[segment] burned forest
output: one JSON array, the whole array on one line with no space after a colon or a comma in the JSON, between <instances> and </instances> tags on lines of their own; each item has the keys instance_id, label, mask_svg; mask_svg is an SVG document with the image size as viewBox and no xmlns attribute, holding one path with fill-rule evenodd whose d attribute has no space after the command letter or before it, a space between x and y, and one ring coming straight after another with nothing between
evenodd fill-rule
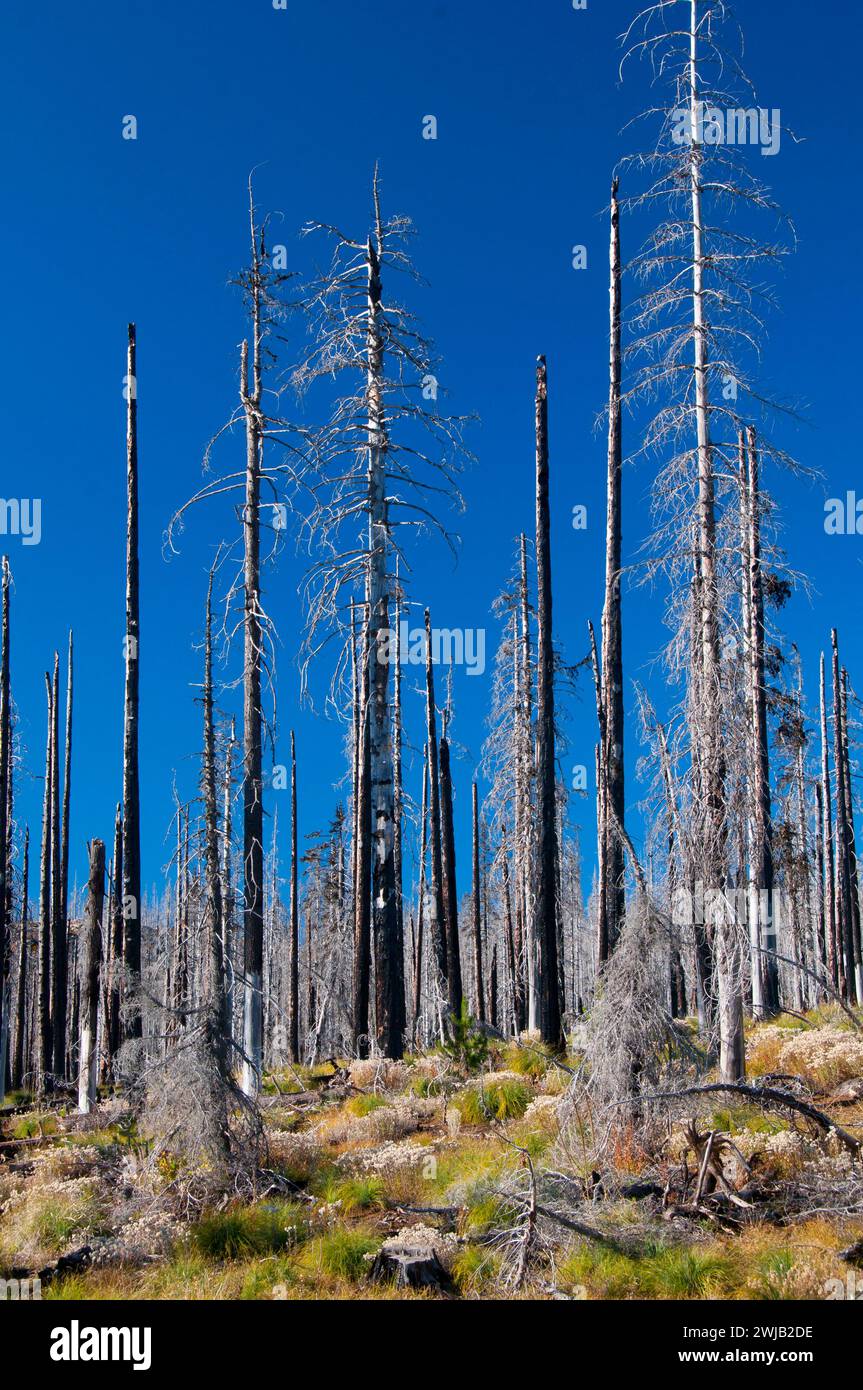
<instances>
[{"instance_id":1,"label":"burned forest","mask_svg":"<svg viewBox=\"0 0 863 1390\"><path fill-rule=\"evenodd\" d=\"M852 227L804 137L809 108L790 76L766 108L755 93L780 83L764 20L714 0L578 2L547 21L509 0L498 31L483 0L484 52L513 64L520 40L547 65L503 98L527 123L519 137L435 84L412 40L478 58L480 15L394 16L359 54L326 54L328 21L267 1L244 15L267 75L286 41L303 47L323 104L343 104L344 152L323 153L310 108L245 87L239 133L207 114L196 145L147 154L159 110L130 83L117 197L154 199L172 231L148 253L91 189L90 230L109 240L98 352L63 320L62 385L99 424L71 456L94 507L87 536L62 537L50 478L67 470L63 400L39 442L44 501L3 499L0 684L0 1282L47 1300L820 1301L863 1298L863 955L860 876L859 511L841 448L851 405L829 358L848 355ZM822 252L818 289L793 271L831 206L836 249ZM218 73L228 58L234 0L220 0L205 46ZM512 158L512 182L483 225L483 198ZM46 278L29 289L46 325L57 323ZM337 85L349 56L388 69ZM571 132L543 134L577 102ZM188 97L165 90L165 122ZM179 230L193 196L199 224ZM805 63L804 38L782 40Z\"/></svg>"}]
</instances>

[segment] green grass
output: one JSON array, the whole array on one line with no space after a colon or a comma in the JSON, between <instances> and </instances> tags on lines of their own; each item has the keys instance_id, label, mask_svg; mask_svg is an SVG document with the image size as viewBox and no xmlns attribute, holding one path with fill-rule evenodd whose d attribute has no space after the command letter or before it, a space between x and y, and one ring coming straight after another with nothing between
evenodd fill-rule
<instances>
[{"instance_id":1,"label":"green grass","mask_svg":"<svg viewBox=\"0 0 863 1390\"><path fill-rule=\"evenodd\" d=\"M324 1203L331 1204L340 1203L343 1214L349 1215L355 1212L384 1208L386 1204L385 1183L379 1175L344 1176L330 1168L322 1181L316 1182L314 1189Z\"/></svg>"},{"instance_id":2,"label":"green grass","mask_svg":"<svg viewBox=\"0 0 863 1390\"><path fill-rule=\"evenodd\" d=\"M373 1094L361 1094L351 1098L346 1102L345 1109L351 1115L361 1118L366 1116L375 1110L384 1107L389 1103L384 1097Z\"/></svg>"},{"instance_id":3,"label":"green grass","mask_svg":"<svg viewBox=\"0 0 863 1390\"><path fill-rule=\"evenodd\" d=\"M306 1234L306 1219L304 1210L295 1204L283 1201L271 1201L247 1208L235 1207L223 1212L214 1212L203 1218L192 1228L193 1247L209 1260L224 1261L247 1259L253 1256L278 1253L297 1244Z\"/></svg>"},{"instance_id":4,"label":"green grass","mask_svg":"<svg viewBox=\"0 0 863 1390\"><path fill-rule=\"evenodd\" d=\"M488 1084L471 1087L460 1092L452 1098L452 1105L458 1110L465 1124L480 1125L495 1120L502 1121L521 1118L532 1098L531 1088L522 1081L502 1079Z\"/></svg>"},{"instance_id":5,"label":"green grass","mask_svg":"<svg viewBox=\"0 0 863 1390\"><path fill-rule=\"evenodd\" d=\"M338 1227L321 1237L308 1247L303 1263L314 1263L329 1277L351 1283L358 1283L368 1273L369 1263L364 1257L374 1252L379 1248L381 1242L366 1230Z\"/></svg>"}]
</instances>

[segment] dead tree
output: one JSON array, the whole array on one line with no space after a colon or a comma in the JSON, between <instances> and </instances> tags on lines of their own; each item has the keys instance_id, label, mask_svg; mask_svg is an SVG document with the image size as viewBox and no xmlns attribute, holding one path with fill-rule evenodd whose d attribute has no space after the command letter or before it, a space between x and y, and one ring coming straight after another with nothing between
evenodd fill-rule
<instances>
[{"instance_id":1,"label":"dead tree","mask_svg":"<svg viewBox=\"0 0 863 1390\"><path fill-rule=\"evenodd\" d=\"M81 934L78 963L80 998L80 1029L78 1067L78 1111L83 1114L89 1113L95 1104L98 1072L98 1053L96 1044L100 983L100 966L102 955L102 919L105 873L105 847L101 840L95 839L89 846L90 863L87 896Z\"/></svg>"},{"instance_id":2,"label":"dead tree","mask_svg":"<svg viewBox=\"0 0 863 1390\"><path fill-rule=\"evenodd\" d=\"M127 992L124 1026L126 1038L139 1040L143 1034L141 1001L138 997L141 985L141 869L140 846L139 733L139 660L140 656L138 450L136 329L129 323L126 390L127 408L127 487L125 667L123 758L123 881L122 908L124 928L123 958Z\"/></svg>"},{"instance_id":3,"label":"dead tree","mask_svg":"<svg viewBox=\"0 0 863 1390\"><path fill-rule=\"evenodd\" d=\"M429 805L430 872L428 907L429 917L429 931L434 957L434 964L437 974L434 980L433 993L439 996L442 983L446 984L448 972L448 945L445 933L446 912L444 898L441 829L441 811L436 712L430 615L427 608L424 615L426 639L425 659L426 673L426 717Z\"/></svg>"},{"instance_id":4,"label":"dead tree","mask_svg":"<svg viewBox=\"0 0 863 1390\"><path fill-rule=\"evenodd\" d=\"M843 725L841 705L841 676L837 633L835 629L831 631L834 744L834 764L836 771L836 795L835 816L836 836L835 859L835 887L837 951L839 970L838 985L843 998L849 1003L856 1003L854 985L854 937L852 905L851 858L851 841L847 814L850 801L850 789L846 786L847 769L843 740Z\"/></svg>"},{"instance_id":5,"label":"dead tree","mask_svg":"<svg viewBox=\"0 0 863 1390\"><path fill-rule=\"evenodd\" d=\"M441 879L444 916L444 930L446 946L446 968L447 1002L450 1016L454 1018L461 1013L463 992L460 954L453 795L449 742L447 736L447 721L444 715L439 746L439 779L441 834Z\"/></svg>"},{"instance_id":6,"label":"dead tree","mask_svg":"<svg viewBox=\"0 0 863 1390\"><path fill-rule=\"evenodd\" d=\"M852 961L849 965L849 979L853 970L855 995L858 1006L863 1000L863 960L861 956L861 915L853 799L852 774L848 725L848 674L844 667L841 672L840 709L842 728L842 747L845 770L844 780L846 805L845 816L847 832L850 893Z\"/></svg>"},{"instance_id":7,"label":"dead tree","mask_svg":"<svg viewBox=\"0 0 863 1390\"><path fill-rule=\"evenodd\" d=\"M29 827L25 827L23 843L21 900L20 907L20 923L15 1002L15 1045L12 1058L11 1077L13 1087L20 1087L24 1084L25 1069L27 1022L28 957L29 947L28 933L29 919Z\"/></svg>"},{"instance_id":8,"label":"dead tree","mask_svg":"<svg viewBox=\"0 0 863 1390\"><path fill-rule=\"evenodd\" d=\"M361 681L358 693L359 748L355 794L355 850L353 998L353 1046L359 1057L368 1057L370 1038L371 914L371 870L370 847L371 821L371 745L368 713L370 692L366 606L363 606ZM310 1010L308 1023L311 1027L312 1014Z\"/></svg>"},{"instance_id":9,"label":"dead tree","mask_svg":"<svg viewBox=\"0 0 863 1390\"><path fill-rule=\"evenodd\" d=\"M602 697L604 713L604 734L601 746L602 796L603 819L600 831L602 878L598 932L598 964L604 964L619 938L625 905L624 861L622 844L614 826L625 822L623 666L621 585L622 519L621 480L622 464L621 369L621 261L618 181L613 180L610 210L610 331L605 596L602 623Z\"/></svg>"},{"instance_id":10,"label":"dead tree","mask_svg":"<svg viewBox=\"0 0 863 1390\"><path fill-rule=\"evenodd\" d=\"M65 922L61 920L60 861L61 847L59 761L59 657L55 652L52 685L52 716L50 790L51 895L52 979L52 994L53 1072L57 1081L65 1078L67 1007L67 943Z\"/></svg>"},{"instance_id":11,"label":"dead tree","mask_svg":"<svg viewBox=\"0 0 863 1390\"><path fill-rule=\"evenodd\" d=\"M558 966L558 939L556 890L558 853L556 813L554 696L554 656L552 636L552 603L550 531L548 436L548 390L545 358L539 357L537 371L536 416L536 536L538 648L537 657L537 858L535 869L535 935L539 1006L539 1030L542 1041L555 1048L563 1045L563 1035Z\"/></svg>"},{"instance_id":12,"label":"dead tree","mask_svg":"<svg viewBox=\"0 0 863 1390\"><path fill-rule=\"evenodd\" d=\"M69 831L70 827L72 744L73 698L74 688L74 657L73 634L70 629L68 644L63 779L62 807L60 832L61 836L59 886L59 914L63 929L68 934Z\"/></svg>"},{"instance_id":13,"label":"dead tree","mask_svg":"<svg viewBox=\"0 0 863 1390\"><path fill-rule=\"evenodd\" d=\"M669 92L651 103L662 126L655 147L628 162L649 175L649 185L630 204L658 211L659 222L633 266L648 286L634 308L631 353L640 363L630 394L656 401L640 452L664 458L655 486L657 522L655 558L643 570L647 580L665 572L670 581L670 662L685 680L689 747L689 801L695 828L690 840L694 855L686 869L690 892L698 879L718 904L731 880L725 746L727 700L721 653L726 560L717 543L717 519L733 473L738 431L745 422L738 403L742 396L762 405L766 398L754 382L761 325L751 281L759 262L774 261L785 249L781 242L765 244L751 234L751 215L762 210L775 219L776 205L751 170L743 148L706 138L704 112L743 104L734 88L746 82L736 54L730 56L721 33L727 10L722 0L673 0L644 8L626 33L627 58L642 57ZM721 908L712 924L712 979L698 980L705 1001L714 983L721 1069L724 1081L739 1079L744 1073L742 979L735 922ZM737 226L732 212L745 208L746 226Z\"/></svg>"},{"instance_id":14,"label":"dead tree","mask_svg":"<svg viewBox=\"0 0 863 1390\"><path fill-rule=\"evenodd\" d=\"M486 1016L484 988L481 900L478 803L478 784L474 781L472 785L472 848L473 870L472 899L472 915L474 966L474 989L478 1021L484 1024Z\"/></svg>"},{"instance_id":15,"label":"dead tree","mask_svg":"<svg viewBox=\"0 0 863 1390\"><path fill-rule=\"evenodd\" d=\"M315 326L316 343L294 379L304 389L322 376L355 382L348 394L340 396L326 426L316 434L312 463L305 481L315 501L308 519L308 536L322 558L311 568L306 587L309 618L307 645L308 659L318 650L325 630L346 636L347 597L360 591L367 605L370 694L367 719L371 767L371 816L372 900L376 998L375 1034L381 1052L401 1057L405 1027L404 974L394 855L395 811L390 670L397 649L390 626L395 584L392 559L401 553L400 538L427 525L443 530L430 510L429 500L436 492L453 495L460 422L449 420L423 403L438 398L431 354L410 313L384 294L384 274L412 270L403 245L411 227L405 218L382 219L377 170L373 187L371 230L357 241L332 228L314 223L307 231L325 230L336 239L332 268L307 294L306 301ZM345 662L343 647L334 678L338 685Z\"/></svg>"},{"instance_id":16,"label":"dead tree","mask_svg":"<svg viewBox=\"0 0 863 1390\"><path fill-rule=\"evenodd\" d=\"M839 953L837 949L837 919L833 862L833 838L832 799L827 722L825 658L823 651L820 656L820 675L819 679L820 699L821 777L823 893L828 972L834 987L839 988Z\"/></svg>"},{"instance_id":17,"label":"dead tree","mask_svg":"<svg viewBox=\"0 0 863 1390\"><path fill-rule=\"evenodd\" d=\"M45 680L47 703L47 725L42 820L40 875L40 918L38 996L38 1048L36 1072L37 1089L41 1092L50 1085L53 1072L53 1040L51 1004L51 791L53 704L51 679L46 671Z\"/></svg>"},{"instance_id":18,"label":"dead tree","mask_svg":"<svg viewBox=\"0 0 863 1390\"><path fill-rule=\"evenodd\" d=\"M220 1074L226 1078L229 1065L228 1050L228 1022L225 1005L225 976L222 884L221 880L218 829L216 751L212 655L212 599L214 568L209 573L205 620L203 705L204 724L203 733L202 795L204 814L204 889L205 897L204 920L204 1041Z\"/></svg>"},{"instance_id":19,"label":"dead tree","mask_svg":"<svg viewBox=\"0 0 863 1390\"><path fill-rule=\"evenodd\" d=\"M753 1012L756 1018L774 1016L779 1010L779 975L775 958L765 941L768 931L769 905L772 901L774 881L772 837L769 741L767 723L767 695L765 683L765 628L763 578L761 552L761 497L758 448L754 429L750 426L746 433L745 450L747 464L743 498L746 533L744 563L747 571L745 617L749 625L744 637L750 734L748 764L750 788L749 803L749 919L752 955Z\"/></svg>"},{"instance_id":20,"label":"dead tree","mask_svg":"<svg viewBox=\"0 0 863 1390\"><path fill-rule=\"evenodd\" d=\"M5 555L2 560L2 646L0 650L0 1053L5 1058L3 1042L8 1032L8 1020L5 1015L6 1004L5 987L5 966L8 930L8 842L10 835L8 812L8 794L10 781L12 728L10 686L10 592L11 578L8 559ZM0 1089L3 1089L5 1078L0 1075Z\"/></svg>"},{"instance_id":21,"label":"dead tree","mask_svg":"<svg viewBox=\"0 0 863 1390\"><path fill-rule=\"evenodd\" d=\"M290 863L290 967L289 1004L289 1058L294 1063L300 1062L299 1029L299 939L297 787L295 737L293 729L290 736L291 752L291 840Z\"/></svg>"}]
</instances>

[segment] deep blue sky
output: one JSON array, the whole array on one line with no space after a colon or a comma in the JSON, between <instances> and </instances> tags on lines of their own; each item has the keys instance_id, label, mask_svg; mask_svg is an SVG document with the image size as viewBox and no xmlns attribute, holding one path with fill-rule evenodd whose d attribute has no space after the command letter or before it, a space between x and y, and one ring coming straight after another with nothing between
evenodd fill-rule
<instances>
[{"instance_id":1,"label":"deep blue sky","mask_svg":"<svg viewBox=\"0 0 863 1390\"><path fill-rule=\"evenodd\" d=\"M550 368L556 633L569 659L585 654L585 620L601 616L605 441L592 428L606 391L607 250L604 214L611 169L636 138L620 130L647 98L643 71L617 85L618 37L634 10L631 0L594 0L580 13L566 0L500 0L415 4L399 0L290 0L285 13L266 0L199 0L37 5L7 0L2 21L3 313L0 372L1 495L43 498L43 541L37 548L6 541L15 575L13 677L27 759L18 812L38 827L44 712L43 673L73 626L78 650L71 872L81 879L85 838L109 835L120 784L124 525L124 357L126 321L138 323L142 528L142 784L145 881L155 882L165 859L173 772L185 796L194 788L200 718L194 699L206 564L227 521L217 508L193 517L180 556L165 564L161 537L172 510L196 489L204 443L235 405L237 345L244 332L238 294L225 283L246 258L245 180L255 164L259 204L284 213L284 237L302 270L313 265L312 247L295 242L296 229L310 217L365 232L373 161L380 159L386 206L416 220L416 259L431 286L412 301L441 350L452 410L478 412L459 567L431 540L422 552L412 591L442 625L489 628L488 675L456 681L460 839L465 846L470 780L483 736L496 631L488 607L510 569L515 535L533 526L533 378L536 353L545 352ZM755 0L746 5L747 62L761 99L806 139L761 164L798 228L800 248L777 284L782 308L766 342L766 373L785 395L806 401L809 424L778 436L806 463L826 473L824 485L768 478L783 505L789 557L813 578L814 597L794 599L783 624L802 647L811 689L817 653L837 623L851 675L862 681L857 624L862 538L824 536L823 498L862 485L858 372L860 183L848 152L857 149L860 14L847 0ZM280 631L280 730L298 727L302 835L326 823L339 793L340 731L297 707L298 586L304 563L289 550L265 585ZM624 626L628 674L643 679L663 639L660 594L628 593ZM586 678L572 712L567 763L593 764L593 694ZM626 553L631 559L646 530L647 469L626 474ZM572 244L589 246L589 270L571 270ZM421 119L432 112L440 122L437 142L421 139ZM410 734L421 739L418 697L408 694ZM575 503L589 507L588 532L571 531ZM590 846L593 800L575 808ZM138 141L120 138L125 114L138 117ZM461 854L460 887L468 887L468 856ZM408 787L419 795L416 763Z\"/></svg>"}]
</instances>

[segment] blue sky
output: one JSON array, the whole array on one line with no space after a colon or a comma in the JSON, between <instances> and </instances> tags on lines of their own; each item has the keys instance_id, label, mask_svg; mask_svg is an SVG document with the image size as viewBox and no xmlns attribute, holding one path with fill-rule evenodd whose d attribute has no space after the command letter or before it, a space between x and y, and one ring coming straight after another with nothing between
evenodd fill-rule
<instances>
[{"instance_id":1,"label":"blue sky","mask_svg":"<svg viewBox=\"0 0 863 1390\"><path fill-rule=\"evenodd\" d=\"M6 212L2 225L5 331L0 342L1 495L42 498L42 544L6 539L15 578L13 680L27 758L17 808L37 832L44 722L43 674L72 625L78 650L71 873L81 879L85 840L109 837L120 786L124 529L124 354L126 321L138 323L142 541L142 800L145 882L155 882L167 857L172 778L191 796L201 729L195 698L206 565L231 520L216 507L191 517L180 555L165 563L161 536L173 510L197 488L203 446L235 405L237 346L244 332L238 293L226 283L246 258L245 181L256 164L259 205L283 213L283 239L300 271L312 269L316 252L295 233L311 217L365 234L373 162L380 160L386 208L412 216L420 233L414 255L430 286L411 299L442 353L449 408L481 417L469 440L479 460L465 479L459 566L431 539L417 556L412 592L442 626L488 627L490 652L497 636L488 608L510 569L516 534L533 526L533 373L538 352L549 358L556 635L569 660L585 655L587 617L601 617L605 442L593 425L606 393L607 252L604 213L611 169L636 139L621 129L648 97L643 70L618 85L619 35L635 10L629 0L592 0L579 12L566 0L483 0L405 5L404 0L290 0L284 12L265 0L33 5L10 0L4 8L0 92ZM812 578L813 596L793 599L782 625L801 647L811 695L818 653L836 623L852 680L859 676L858 598L863 537L824 535L824 499L862 486L857 340L860 185L848 153L856 141L860 13L842 0L756 0L745 7L746 61L763 105L780 108L802 143L785 142L765 173L798 227L799 249L776 282L780 304L765 342L765 376L783 395L805 403L806 424L778 426L777 439L826 478L816 484L772 476L791 560ZM289 549L266 579L266 598L279 628L279 752L297 727L302 836L326 824L341 790L341 731L298 707L299 586L305 563ZM467 888L469 795L490 694L488 675L455 680L460 887ZM624 623L628 677L646 680L663 639L661 593L627 592ZM592 763L595 726L591 685L585 678L570 711L567 766ZM648 468L625 475L625 554L632 560L647 528ZM411 741L421 741L420 704L408 672L406 697ZM585 829L589 876L593 801L573 806ZM571 530L573 505L588 506L587 532ZM572 245L588 246L588 270L571 269ZM438 140L422 140L424 115L438 116ZM122 120L136 115L138 140L122 139ZM417 760L406 769L410 792L420 792ZM629 801L638 800L632 736ZM287 845L287 803L280 818L283 854Z\"/></svg>"}]
</instances>

